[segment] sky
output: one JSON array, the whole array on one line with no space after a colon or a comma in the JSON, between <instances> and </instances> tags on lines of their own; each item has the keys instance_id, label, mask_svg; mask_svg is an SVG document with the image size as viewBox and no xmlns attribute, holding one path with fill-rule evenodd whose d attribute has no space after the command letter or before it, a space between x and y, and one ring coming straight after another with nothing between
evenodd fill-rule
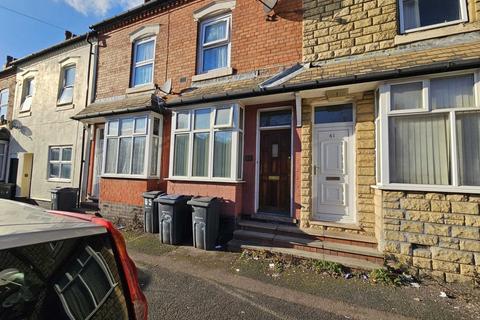
<instances>
[{"instance_id":1,"label":"sky","mask_svg":"<svg viewBox=\"0 0 480 320\"><path fill-rule=\"evenodd\" d=\"M120 13L142 3L144 0L0 0L0 70L5 63L7 54L19 59L20 58L60 42L64 40L64 28L76 34L81 34L89 31L89 26L95 23ZM59 27L57 28L20 15L8 10L14 10L44 21Z\"/></svg>"}]
</instances>

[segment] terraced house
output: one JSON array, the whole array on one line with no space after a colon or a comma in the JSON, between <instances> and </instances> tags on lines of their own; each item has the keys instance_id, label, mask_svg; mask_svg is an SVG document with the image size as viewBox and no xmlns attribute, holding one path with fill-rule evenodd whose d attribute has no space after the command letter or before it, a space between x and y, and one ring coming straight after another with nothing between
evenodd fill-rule
<instances>
[{"instance_id":1,"label":"terraced house","mask_svg":"<svg viewBox=\"0 0 480 320\"><path fill-rule=\"evenodd\" d=\"M221 230L236 230L230 247L259 247L300 255L338 261L351 266L375 268L387 255L423 273L442 278L447 281L471 281L480 269L480 58L480 2L473 0L445 0L440 7L434 0L279 0L265 15L262 3L252 0L210 1L152 1L92 27L99 33L99 49L96 100L75 118L91 126L89 188L91 196L98 199L103 215L131 219L142 214L142 192L153 189L192 195L216 196L223 198Z\"/></svg>"},{"instance_id":2,"label":"terraced house","mask_svg":"<svg viewBox=\"0 0 480 320\"><path fill-rule=\"evenodd\" d=\"M48 203L51 198L51 189L58 187L70 187L81 188L83 137L84 131L82 124L69 118L86 106L89 93L89 78L90 54L93 50L91 44L92 34L77 36L67 32L65 41L12 62L15 68L14 77L11 81L11 86L7 93L11 96L7 117L6 127L10 130L8 150L4 157L6 175L0 175L0 179L15 184L15 194L17 198L27 199L40 203Z\"/></svg>"}]
</instances>

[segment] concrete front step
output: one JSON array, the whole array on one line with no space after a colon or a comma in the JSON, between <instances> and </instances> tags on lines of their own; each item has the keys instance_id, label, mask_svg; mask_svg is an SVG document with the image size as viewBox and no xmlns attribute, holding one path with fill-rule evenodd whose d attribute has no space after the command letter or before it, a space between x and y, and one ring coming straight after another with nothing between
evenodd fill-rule
<instances>
[{"instance_id":1,"label":"concrete front step","mask_svg":"<svg viewBox=\"0 0 480 320\"><path fill-rule=\"evenodd\" d=\"M329 261L331 262L338 263L346 267L357 270L368 270L368 271L376 269L383 268L383 265L378 263L355 258L322 253L305 251L293 248L288 248L272 246L256 243L253 241L243 241L234 239L229 242L228 245L229 250L236 251L248 249L248 250L263 251L267 251L284 255L289 255L301 258L308 259Z\"/></svg>"},{"instance_id":2,"label":"concrete front step","mask_svg":"<svg viewBox=\"0 0 480 320\"><path fill-rule=\"evenodd\" d=\"M383 264L383 255L374 248L338 243L313 239L307 237L278 235L272 233L243 230L242 229L234 231L234 240L251 241L254 243L272 247L287 248L291 248L309 252L352 258L369 261L379 264Z\"/></svg>"},{"instance_id":3,"label":"concrete front step","mask_svg":"<svg viewBox=\"0 0 480 320\"><path fill-rule=\"evenodd\" d=\"M377 248L376 238L368 236L351 233L312 229L301 229L296 226L274 223L268 223L251 220L241 220L238 224L239 228L243 230L260 232L263 233L271 233L277 235L282 235L298 237L303 237L318 240L325 242L332 242L340 244L353 245L372 248Z\"/></svg>"}]
</instances>

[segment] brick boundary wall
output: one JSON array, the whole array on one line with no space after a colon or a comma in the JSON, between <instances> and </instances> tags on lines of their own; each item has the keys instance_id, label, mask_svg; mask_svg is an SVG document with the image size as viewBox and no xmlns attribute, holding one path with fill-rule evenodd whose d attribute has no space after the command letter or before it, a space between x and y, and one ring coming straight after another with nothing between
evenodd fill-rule
<instances>
[{"instance_id":1,"label":"brick boundary wall","mask_svg":"<svg viewBox=\"0 0 480 320\"><path fill-rule=\"evenodd\" d=\"M118 203L106 201L99 201L99 207L102 217L107 219L113 222L113 223L130 226L141 227L143 228L144 218L144 211L143 206L139 206L122 203Z\"/></svg>"},{"instance_id":2,"label":"brick boundary wall","mask_svg":"<svg viewBox=\"0 0 480 320\"><path fill-rule=\"evenodd\" d=\"M404 264L409 266L420 275L428 275L449 282L470 282L478 278L480 267L480 195L386 191L376 190L376 219L378 224L377 234L380 248L387 255Z\"/></svg>"}]
</instances>

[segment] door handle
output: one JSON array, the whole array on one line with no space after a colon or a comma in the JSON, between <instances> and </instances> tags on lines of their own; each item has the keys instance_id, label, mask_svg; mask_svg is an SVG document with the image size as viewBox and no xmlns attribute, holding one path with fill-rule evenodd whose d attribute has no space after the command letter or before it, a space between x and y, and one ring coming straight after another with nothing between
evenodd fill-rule
<instances>
[{"instance_id":1,"label":"door handle","mask_svg":"<svg viewBox=\"0 0 480 320\"><path fill-rule=\"evenodd\" d=\"M313 174L316 175L317 173L317 167L315 164L313 167Z\"/></svg>"}]
</instances>

